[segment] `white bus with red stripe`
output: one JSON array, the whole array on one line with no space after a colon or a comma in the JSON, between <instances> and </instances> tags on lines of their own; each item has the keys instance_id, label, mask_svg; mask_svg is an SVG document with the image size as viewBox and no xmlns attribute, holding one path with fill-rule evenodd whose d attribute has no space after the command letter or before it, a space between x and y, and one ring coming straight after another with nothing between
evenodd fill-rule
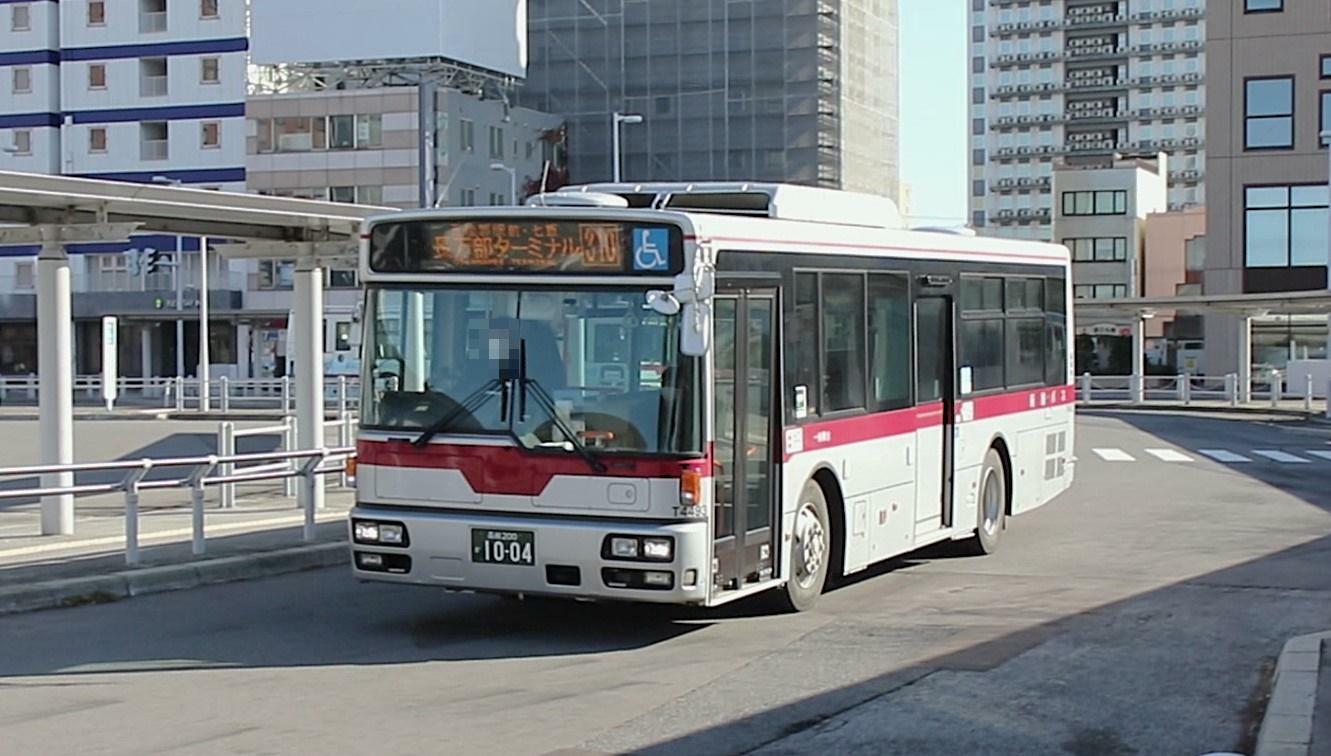
<instances>
[{"instance_id":1,"label":"white bus with red stripe","mask_svg":"<svg viewBox=\"0 0 1331 756\"><path fill-rule=\"evenodd\" d=\"M363 234L361 276L367 288L357 504L350 519L355 577L472 591L714 605L769 589L795 609L808 608L831 580L930 544L956 539L985 554L997 547L1009 519L1047 503L1071 484L1074 389L1071 384L1068 251L1062 246L902 228L893 203L866 195L785 185L701 184L693 185L594 185L539 196L526 207L425 210L369 220Z\"/></svg>"}]
</instances>

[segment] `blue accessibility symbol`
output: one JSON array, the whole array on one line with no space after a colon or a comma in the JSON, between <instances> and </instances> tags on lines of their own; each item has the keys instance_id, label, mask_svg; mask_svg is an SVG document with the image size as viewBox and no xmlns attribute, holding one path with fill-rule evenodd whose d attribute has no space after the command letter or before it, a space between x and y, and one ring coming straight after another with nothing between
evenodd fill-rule
<instances>
[{"instance_id":1,"label":"blue accessibility symbol","mask_svg":"<svg viewBox=\"0 0 1331 756\"><path fill-rule=\"evenodd\" d=\"M639 228L633 230L633 258L635 271L665 271L669 269L669 234L667 229L661 228Z\"/></svg>"}]
</instances>

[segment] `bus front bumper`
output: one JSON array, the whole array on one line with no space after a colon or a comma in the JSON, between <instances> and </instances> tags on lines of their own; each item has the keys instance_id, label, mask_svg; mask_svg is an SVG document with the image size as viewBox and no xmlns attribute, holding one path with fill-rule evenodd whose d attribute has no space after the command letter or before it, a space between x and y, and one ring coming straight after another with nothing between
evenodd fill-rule
<instances>
[{"instance_id":1,"label":"bus front bumper","mask_svg":"<svg viewBox=\"0 0 1331 756\"><path fill-rule=\"evenodd\" d=\"M642 523L588 519L560 519L381 508L362 503L352 510L349 522L353 573L360 580L436 586L456 590L666 603L706 603L710 542L706 522ZM640 556L644 539L669 539L673 545L669 560L610 558L610 539L638 540ZM356 537L356 522L401 525L405 546L363 542ZM532 564L495 563L483 561L488 555L487 536L497 544L506 538L521 539L515 556ZM523 553L530 542L530 559Z\"/></svg>"}]
</instances>

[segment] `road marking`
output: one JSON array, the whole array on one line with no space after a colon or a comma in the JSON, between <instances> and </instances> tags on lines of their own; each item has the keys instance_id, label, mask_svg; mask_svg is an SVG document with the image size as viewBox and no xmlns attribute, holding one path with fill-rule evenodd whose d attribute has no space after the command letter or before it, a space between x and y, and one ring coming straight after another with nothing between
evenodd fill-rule
<instances>
[{"instance_id":1,"label":"road marking","mask_svg":"<svg viewBox=\"0 0 1331 756\"><path fill-rule=\"evenodd\" d=\"M1193 458L1176 450L1167 448L1149 448L1144 450L1150 454L1165 462L1182 462L1186 463L1193 462Z\"/></svg>"},{"instance_id":2,"label":"road marking","mask_svg":"<svg viewBox=\"0 0 1331 756\"><path fill-rule=\"evenodd\" d=\"M1248 457L1234 453L1227 450L1219 449L1200 449L1198 452L1222 463L1247 463L1253 461Z\"/></svg>"},{"instance_id":3,"label":"road marking","mask_svg":"<svg viewBox=\"0 0 1331 756\"><path fill-rule=\"evenodd\" d=\"M1096 448L1092 450L1104 460L1110 462L1130 462L1135 461L1135 458L1120 449L1114 448Z\"/></svg>"},{"instance_id":4,"label":"road marking","mask_svg":"<svg viewBox=\"0 0 1331 756\"><path fill-rule=\"evenodd\" d=\"M1331 460L1331 451L1309 450L1305 453L1322 459Z\"/></svg>"},{"instance_id":5,"label":"road marking","mask_svg":"<svg viewBox=\"0 0 1331 756\"><path fill-rule=\"evenodd\" d=\"M1310 461L1284 451L1274 450L1253 450L1253 453L1267 458L1280 463L1289 464L1306 464Z\"/></svg>"}]
</instances>

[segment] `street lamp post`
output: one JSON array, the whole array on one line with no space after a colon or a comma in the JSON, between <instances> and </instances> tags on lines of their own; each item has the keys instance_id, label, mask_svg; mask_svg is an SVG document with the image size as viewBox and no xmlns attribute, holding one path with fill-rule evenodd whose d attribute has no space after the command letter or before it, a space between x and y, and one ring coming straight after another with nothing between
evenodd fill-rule
<instances>
[{"instance_id":1,"label":"street lamp post","mask_svg":"<svg viewBox=\"0 0 1331 756\"><path fill-rule=\"evenodd\" d=\"M612 149L613 181L617 183L621 181L621 127L625 124L639 124L643 122L643 116L639 114L624 114L615 111L612 115Z\"/></svg>"},{"instance_id":2,"label":"street lamp post","mask_svg":"<svg viewBox=\"0 0 1331 756\"><path fill-rule=\"evenodd\" d=\"M509 200L511 205L517 205L516 193L517 189L516 170L499 162L495 162L490 165L490 170L508 173L510 184Z\"/></svg>"},{"instance_id":3,"label":"street lamp post","mask_svg":"<svg viewBox=\"0 0 1331 756\"><path fill-rule=\"evenodd\" d=\"M208 277L208 240L205 236L200 238L199 330L199 359L197 371L200 384L200 410L206 412L210 410L210 353ZM180 275L183 265L181 239L177 236L176 274L177 278L177 310L182 310L182 287ZM183 365L183 329L178 319L177 342L178 366ZM158 175L151 178L154 183L179 186L184 183L180 180Z\"/></svg>"}]
</instances>

